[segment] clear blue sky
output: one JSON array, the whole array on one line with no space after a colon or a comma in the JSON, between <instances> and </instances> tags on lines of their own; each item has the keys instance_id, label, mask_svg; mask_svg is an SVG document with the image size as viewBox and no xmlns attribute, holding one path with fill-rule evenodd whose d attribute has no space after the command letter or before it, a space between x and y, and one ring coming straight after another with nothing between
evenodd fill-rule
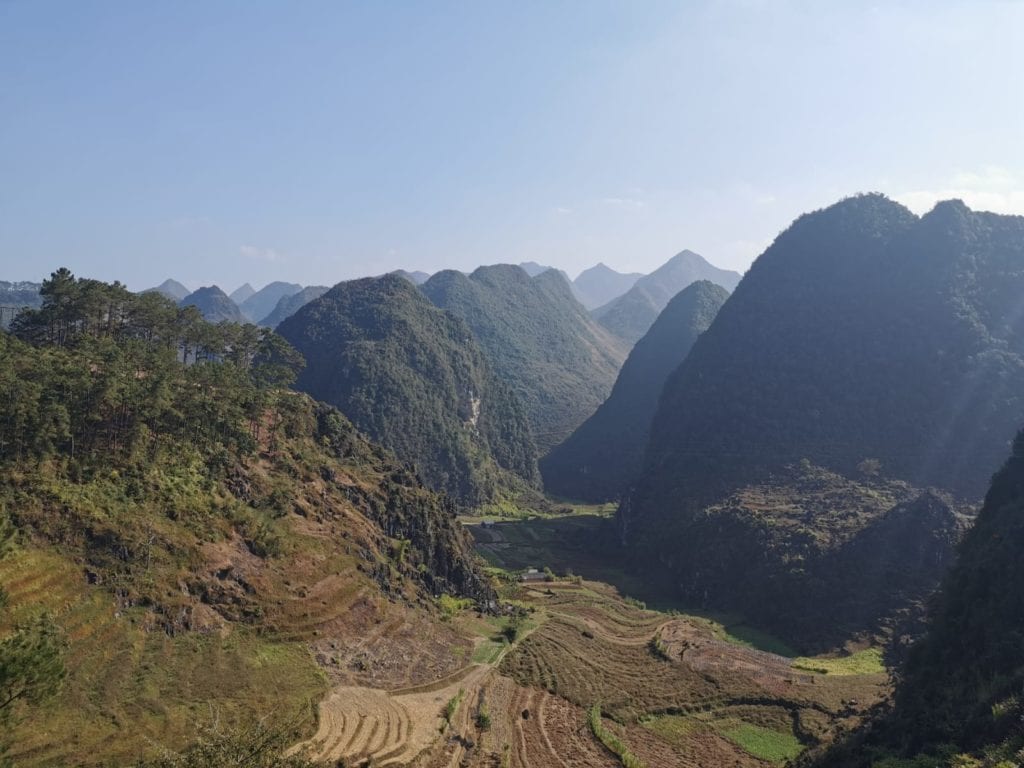
<instances>
[{"instance_id":1,"label":"clear blue sky","mask_svg":"<svg viewBox=\"0 0 1024 768\"><path fill-rule=\"evenodd\" d=\"M484 262L536 260L575 272L600 260L622 270L649 271L683 248L695 249L719 265L742 270L798 214L859 191L880 190L922 211L938 198L956 195L978 208L1024 213L1024 2L789 2L785 0L505 2L341 2L0 0L0 279L38 279L59 265L141 289L171 275L188 284L259 285L276 278L319 284L392 269L471 268Z\"/></svg>"}]
</instances>

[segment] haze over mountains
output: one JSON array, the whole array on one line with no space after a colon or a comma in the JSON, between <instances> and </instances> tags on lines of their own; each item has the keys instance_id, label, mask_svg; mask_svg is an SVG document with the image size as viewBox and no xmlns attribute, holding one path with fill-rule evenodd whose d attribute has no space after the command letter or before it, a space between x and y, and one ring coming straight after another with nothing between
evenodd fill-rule
<instances>
[{"instance_id":1,"label":"haze over mountains","mask_svg":"<svg viewBox=\"0 0 1024 768\"><path fill-rule=\"evenodd\" d=\"M715 267L701 256L689 250L684 250L653 272L638 279L633 286L620 296L593 310L594 317L606 328L630 344L636 343L651 326L659 314L677 293L696 281L706 280L731 291L735 288L741 277L738 273Z\"/></svg>"}]
</instances>

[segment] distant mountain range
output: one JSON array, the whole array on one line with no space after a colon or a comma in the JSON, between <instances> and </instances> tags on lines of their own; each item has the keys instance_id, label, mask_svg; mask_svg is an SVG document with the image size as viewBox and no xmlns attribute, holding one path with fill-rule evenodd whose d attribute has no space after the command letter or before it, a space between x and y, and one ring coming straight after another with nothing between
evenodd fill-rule
<instances>
[{"instance_id":1,"label":"distant mountain range","mask_svg":"<svg viewBox=\"0 0 1024 768\"><path fill-rule=\"evenodd\" d=\"M684 288L699 280L706 280L732 291L740 281L741 274L717 268L698 254L685 249L649 275L641 277L626 292L594 310L593 315L603 326L631 345L636 343L647 331L670 300Z\"/></svg>"},{"instance_id":2,"label":"distant mountain range","mask_svg":"<svg viewBox=\"0 0 1024 768\"><path fill-rule=\"evenodd\" d=\"M330 289L326 286L307 286L298 292L290 295L283 296L270 314L260 320L259 324L266 327L275 328L285 319L289 317L311 301L321 296Z\"/></svg>"},{"instance_id":3,"label":"distant mountain range","mask_svg":"<svg viewBox=\"0 0 1024 768\"><path fill-rule=\"evenodd\" d=\"M268 284L261 289L255 292L238 306L242 313L251 322L258 323L273 312L281 298L293 295L300 292L304 286L297 284L277 281Z\"/></svg>"},{"instance_id":4,"label":"distant mountain range","mask_svg":"<svg viewBox=\"0 0 1024 768\"><path fill-rule=\"evenodd\" d=\"M579 301L589 310L593 310L610 302L629 291L643 275L642 273L620 273L608 267L602 262L580 273L573 283L574 293Z\"/></svg>"},{"instance_id":5,"label":"distant mountain range","mask_svg":"<svg viewBox=\"0 0 1024 768\"><path fill-rule=\"evenodd\" d=\"M226 322L240 323L246 321L236 304L217 286L207 286L199 289L189 294L178 302L180 307L193 306L198 308L207 322L215 323Z\"/></svg>"},{"instance_id":6,"label":"distant mountain range","mask_svg":"<svg viewBox=\"0 0 1024 768\"><path fill-rule=\"evenodd\" d=\"M239 305L251 298L256 292L254 288L248 283L245 283L234 291L229 296L232 301Z\"/></svg>"},{"instance_id":7,"label":"distant mountain range","mask_svg":"<svg viewBox=\"0 0 1024 768\"><path fill-rule=\"evenodd\" d=\"M186 298L190 293L189 289L180 283L172 279L167 279L158 286L147 289L142 292L155 292L165 296L173 301L179 302Z\"/></svg>"}]
</instances>

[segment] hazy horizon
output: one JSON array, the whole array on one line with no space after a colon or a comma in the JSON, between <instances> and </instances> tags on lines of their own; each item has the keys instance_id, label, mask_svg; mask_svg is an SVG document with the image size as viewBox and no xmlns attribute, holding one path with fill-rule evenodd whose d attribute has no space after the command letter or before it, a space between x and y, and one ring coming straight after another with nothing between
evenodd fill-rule
<instances>
[{"instance_id":1,"label":"hazy horizon","mask_svg":"<svg viewBox=\"0 0 1024 768\"><path fill-rule=\"evenodd\" d=\"M1024 107L1016 97L1024 83L1024 3L902 2L873 7L732 0L687 4L655 2L638 9L610 2L529 4L512 7L442 4L425 7L313 3L292 7L235 3L163 7L122 3L0 3L0 158L0 280L39 280L57 266L142 289L172 277L188 285L258 286L277 280L316 285L396 270L472 269L482 263L537 261L576 274L599 261L623 272L649 272L683 249L695 250L717 266L741 272L796 216L859 192L881 191L921 214L940 199L958 197L977 210L1024 214Z\"/></svg>"}]
</instances>

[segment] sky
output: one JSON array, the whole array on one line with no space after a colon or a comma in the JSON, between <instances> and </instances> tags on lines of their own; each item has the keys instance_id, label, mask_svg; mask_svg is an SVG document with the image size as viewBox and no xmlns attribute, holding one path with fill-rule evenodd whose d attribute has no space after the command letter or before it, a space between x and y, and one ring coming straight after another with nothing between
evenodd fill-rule
<instances>
[{"instance_id":1,"label":"sky","mask_svg":"<svg viewBox=\"0 0 1024 768\"><path fill-rule=\"evenodd\" d=\"M796 216L861 191L881 191L923 214L939 199L961 197L973 208L1024 215L1024 2L975 0L877 3L815 0L568 1L352 2L0 0L0 280L39 280L57 267L142 289L171 276L188 285L259 286L275 279L317 285L397 269L470 269L485 263L535 261L565 269L571 276L599 261L622 271L649 272L685 247L721 266L743 271Z\"/></svg>"}]
</instances>

